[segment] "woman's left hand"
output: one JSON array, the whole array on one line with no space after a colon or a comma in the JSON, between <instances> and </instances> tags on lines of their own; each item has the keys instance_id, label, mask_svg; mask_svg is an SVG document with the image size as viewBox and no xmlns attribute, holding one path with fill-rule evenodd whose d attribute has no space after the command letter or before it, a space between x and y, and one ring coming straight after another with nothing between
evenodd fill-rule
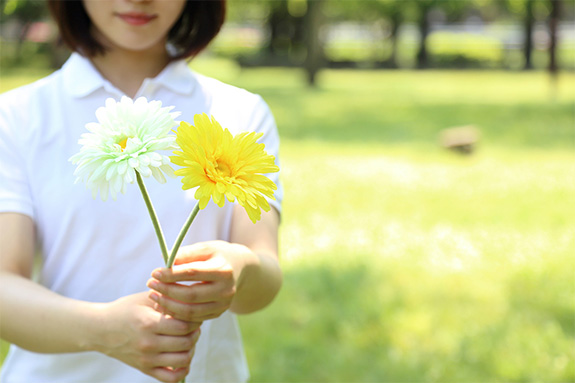
<instances>
[{"instance_id":1,"label":"woman's left hand","mask_svg":"<svg viewBox=\"0 0 575 383\"><path fill-rule=\"evenodd\" d=\"M230 308L240 282L242 271L247 259L254 256L250 249L245 246L222 241L210 241L182 247L179 251L172 269L158 268L152 272L152 277L146 285L151 289L150 298L158 304L162 312L180 320L198 322L219 317L224 312ZM197 282L190 285L184 282Z\"/></svg>"}]
</instances>

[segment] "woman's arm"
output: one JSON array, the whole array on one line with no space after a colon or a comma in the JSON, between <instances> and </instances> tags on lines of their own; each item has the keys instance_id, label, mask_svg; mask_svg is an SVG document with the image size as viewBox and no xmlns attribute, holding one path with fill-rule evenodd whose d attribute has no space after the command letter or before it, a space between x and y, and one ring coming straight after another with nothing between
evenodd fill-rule
<instances>
[{"instance_id":1,"label":"woman's arm","mask_svg":"<svg viewBox=\"0 0 575 383\"><path fill-rule=\"evenodd\" d=\"M162 381L178 381L186 374L198 336L198 324L184 322L158 313L146 293L131 295L110 303L91 303L63 297L30 280L35 248L35 231L32 219L24 215L13 213L0 213L0 307L2 314L0 333L5 340L31 351L41 353L56 353L90 351L98 351L120 360ZM174 370L165 366L171 366L179 368Z\"/></svg>"},{"instance_id":2,"label":"woman's arm","mask_svg":"<svg viewBox=\"0 0 575 383\"><path fill-rule=\"evenodd\" d=\"M228 309L240 314L254 312L268 305L279 292L282 282L282 276L278 256L278 237L279 215L273 207L270 212L262 212L262 219L255 224L251 222L243 208L236 206L233 215L230 242L218 241L204 242L181 248L176 259L175 266L171 269L161 268L154 271L148 285L153 291L150 297L160 305L166 313L183 320L201 321L218 317ZM186 281L194 281L203 282L189 286L177 284Z\"/></svg>"},{"instance_id":3,"label":"woman's arm","mask_svg":"<svg viewBox=\"0 0 575 383\"><path fill-rule=\"evenodd\" d=\"M55 294L30 280L33 264L35 237L33 221L27 216L19 214L3 213L0 217L0 306L3 312L0 330L3 338L24 348L32 351L49 353L82 351L89 348L91 341L88 336L89 318L95 310L94 306L87 303L77 302Z\"/></svg>"},{"instance_id":4,"label":"woman's arm","mask_svg":"<svg viewBox=\"0 0 575 383\"><path fill-rule=\"evenodd\" d=\"M232 223L231 242L246 246L252 254L247 254L237 285L237 292L231 306L231 310L239 314L254 312L267 306L276 296L282 286L282 274L279 262L278 244L279 214L273 207L269 213L262 212L262 219L255 224L252 223L244 209L236 206Z\"/></svg>"}]
</instances>

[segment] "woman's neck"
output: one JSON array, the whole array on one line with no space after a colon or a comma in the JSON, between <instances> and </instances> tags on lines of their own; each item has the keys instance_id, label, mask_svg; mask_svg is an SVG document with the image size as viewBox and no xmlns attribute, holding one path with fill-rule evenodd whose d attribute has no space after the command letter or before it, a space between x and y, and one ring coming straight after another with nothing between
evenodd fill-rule
<instances>
[{"instance_id":1,"label":"woman's neck","mask_svg":"<svg viewBox=\"0 0 575 383\"><path fill-rule=\"evenodd\" d=\"M139 90L144 79L156 77L166 66L169 62L169 55L163 47L157 51L152 51L138 52L119 50L111 50L102 55L95 56L91 59L94 65L102 75L105 78L128 96L133 98Z\"/></svg>"}]
</instances>

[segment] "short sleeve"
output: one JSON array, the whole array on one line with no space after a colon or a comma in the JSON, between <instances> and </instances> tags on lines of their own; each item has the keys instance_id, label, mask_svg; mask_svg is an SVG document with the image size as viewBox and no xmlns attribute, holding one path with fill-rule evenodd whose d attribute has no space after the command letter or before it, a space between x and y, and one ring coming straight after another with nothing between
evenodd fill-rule
<instances>
[{"instance_id":1,"label":"short sleeve","mask_svg":"<svg viewBox=\"0 0 575 383\"><path fill-rule=\"evenodd\" d=\"M275 158L275 164L280 168L280 172L265 174L269 178L277 185L277 189L274 194L275 200L269 199L268 197L268 201L280 214L283 197L283 188L280 177L281 171L279 156L280 142L279 135L275 120L270 109L263 99L259 96L257 96L257 101L251 117L250 125L253 131L264 134L259 141L265 145L265 149L267 153L273 155Z\"/></svg>"},{"instance_id":2,"label":"short sleeve","mask_svg":"<svg viewBox=\"0 0 575 383\"><path fill-rule=\"evenodd\" d=\"M21 150L23 146L22 140L19 136L20 131L23 127L24 121L17 122L16 111L8 105L14 106L13 103L5 102L7 98L7 94L0 96L0 105L3 104L0 108L0 212L15 212L24 214L34 218L34 212L28 179L26 162Z\"/></svg>"}]
</instances>

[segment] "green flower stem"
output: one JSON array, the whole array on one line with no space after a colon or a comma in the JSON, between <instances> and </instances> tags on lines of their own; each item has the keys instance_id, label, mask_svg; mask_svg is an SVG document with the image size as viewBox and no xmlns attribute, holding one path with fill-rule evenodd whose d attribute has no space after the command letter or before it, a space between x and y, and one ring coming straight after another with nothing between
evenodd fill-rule
<instances>
[{"instance_id":1,"label":"green flower stem","mask_svg":"<svg viewBox=\"0 0 575 383\"><path fill-rule=\"evenodd\" d=\"M150 198L141 176L138 171L135 171L138 184L154 227L159 243L166 267L171 268L175 260L175 257L180 246L187 232L200 209L199 208L199 201L195 206L180 232L172 249L169 258L166 242L161 228L160 223ZM185 378L178 382L181 383L185 383Z\"/></svg>"},{"instance_id":2,"label":"green flower stem","mask_svg":"<svg viewBox=\"0 0 575 383\"><path fill-rule=\"evenodd\" d=\"M164 261L167 265L168 259L168 252L166 242L157 216L146 188L141 176L138 171L135 171L138 184L143 197L155 230L156 235L158 239Z\"/></svg>"},{"instance_id":3,"label":"green flower stem","mask_svg":"<svg viewBox=\"0 0 575 383\"><path fill-rule=\"evenodd\" d=\"M171 251L170 256L166 264L168 268L171 268L175 260L176 255L182 242L192 223L200 209L199 206L199 200L193 209L184 225L181 230Z\"/></svg>"},{"instance_id":4,"label":"green flower stem","mask_svg":"<svg viewBox=\"0 0 575 383\"><path fill-rule=\"evenodd\" d=\"M188 218L182 227L174 245L170 253L170 257L166 263L166 267L169 268L173 266L176 259L176 255L182 244L182 242L194 220L198 214L200 210L200 202L198 201L194 207ZM186 378L184 378L178 383L186 383Z\"/></svg>"},{"instance_id":5,"label":"green flower stem","mask_svg":"<svg viewBox=\"0 0 575 383\"><path fill-rule=\"evenodd\" d=\"M188 217L179 234L170 253L169 259L166 263L167 268L172 268L177 253L185 236L187 233L192 223L200 209L199 208L199 200ZM184 378L178 383L185 383L185 378Z\"/></svg>"}]
</instances>

